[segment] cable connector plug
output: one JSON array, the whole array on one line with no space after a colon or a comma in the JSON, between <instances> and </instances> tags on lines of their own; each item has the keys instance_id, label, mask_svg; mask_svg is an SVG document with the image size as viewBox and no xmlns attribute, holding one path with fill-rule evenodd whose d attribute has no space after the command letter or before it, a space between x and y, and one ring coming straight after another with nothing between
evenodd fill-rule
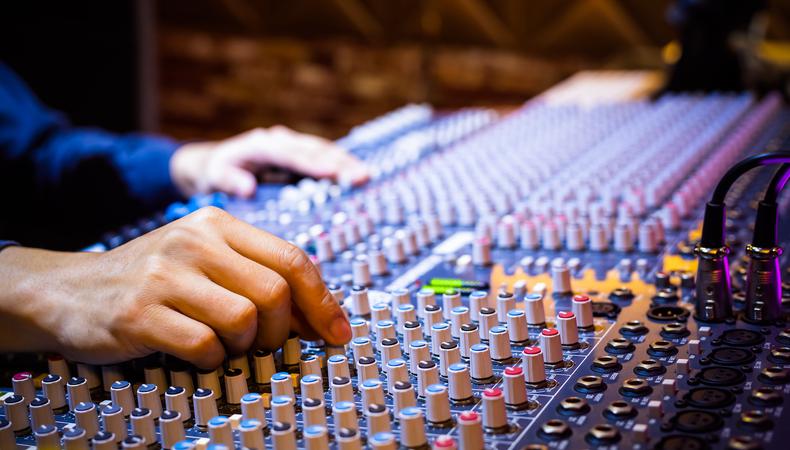
<instances>
[{"instance_id":1,"label":"cable connector plug","mask_svg":"<svg viewBox=\"0 0 790 450\"><path fill-rule=\"evenodd\" d=\"M777 246L764 248L749 244L746 248L746 252L750 257L749 267L746 278L746 301L744 315L744 320L756 323L767 323L774 322L783 317L782 304L782 291L781 270L779 266L779 257L782 253L782 248Z\"/></svg>"},{"instance_id":2,"label":"cable connector plug","mask_svg":"<svg viewBox=\"0 0 790 450\"><path fill-rule=\"evenodd\" d=\"M729 247L723 246L714 248L704 247L698 244L695 248L695 252L698 258L698 266L696 280L696 319L707 322L720 322L732 317L732 297L728 255L730 251Z\"/></svg>"}]
</instances>

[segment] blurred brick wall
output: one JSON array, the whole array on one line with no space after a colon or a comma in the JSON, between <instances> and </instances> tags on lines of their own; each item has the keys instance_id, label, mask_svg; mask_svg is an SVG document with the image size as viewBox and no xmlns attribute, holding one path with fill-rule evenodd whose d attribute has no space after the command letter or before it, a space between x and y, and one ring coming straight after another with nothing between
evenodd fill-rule
<instances>
[{"instance_id":1,"label":"blurred brick wall","mask_svg":"<svg viewBox=\"0 0 790 450\"><path fill-rule=\"evenodd\" d=\"M335 138L346 133L348 128L409 102L428 102L439 108L454 108L467 105L516 105L578 70L601 68L662 68L661 47L674 37L665 17L670 0L271 0L165 0L157 3L159 68L160 130L182 138L218 138L253 127L281 123L300 130ZM781 0L771 0L772 7L786 8Z\"/></svg>"},{"instance_id":2,"label":"blurred brick wall","mask_svg":"<svg viewBox=\"0 0 790 450\"><path fill-rule=\"evenodd\" d=\"M574 59L554 61L503 50L442 47L434 49L412 44L383 47L373 47L345 41L302 41L291 39L257 39L227 36L191 31L164 31L160 37L162 83L160 91L162 131L183 138L219 137L253 127L281 123L300 130L332 137L342 136L350 127L409 102L428 102L441 108L452 108L476 104L495 105L514 105L538 93L588 64Z\"/></svg>"}]
</instances>

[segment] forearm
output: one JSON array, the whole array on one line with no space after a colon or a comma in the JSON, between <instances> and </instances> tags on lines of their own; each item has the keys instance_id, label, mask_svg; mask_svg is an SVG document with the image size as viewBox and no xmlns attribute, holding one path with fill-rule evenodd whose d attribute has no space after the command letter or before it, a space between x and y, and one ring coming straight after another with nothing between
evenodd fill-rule
<instances>
[{"instance_id":1,"label":"forearm","mask_svg":"<svg viewBox=\"0 0 790 450\"><path fill-rule=\"evenodd\" d=\"M0 352L57 351L59 344L55 338L61 309L57 303L71 295L80 296L67 274L70 270L66 261L70 254L19 247L9 247L0 252L0 278L3 286L0 292Z\"/></svg>"}]
</instances>

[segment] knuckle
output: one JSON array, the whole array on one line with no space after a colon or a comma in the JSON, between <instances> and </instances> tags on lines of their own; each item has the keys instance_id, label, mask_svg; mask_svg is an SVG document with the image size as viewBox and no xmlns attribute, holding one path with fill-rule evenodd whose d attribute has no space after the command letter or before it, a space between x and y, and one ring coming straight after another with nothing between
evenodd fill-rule
<instances>
[{"instance_id":1,"label":"knuckle","mask_svg":"<svg viewBox=\"0 0 790 450\"><path fill-rule=\"evenodd\" d=\"M185 348L189 350L194 355L202 355L214 349L216 338L213 332L209 330L202 330L192 334L188 341L185 344Z\"/></svg>"},{"instance_id":2,"label":"knuckle","mask_svg":"<svg viewBox=\"0 0 790 450\"><path fill-rule=\"evenodd\" d=\"M274 300L283 301L287 301L290 297L290 288L286 281L280 278L279 278L270 283L269 288L269 297Z\"/></svg>"},{"instance_id":3,"label":"knuckle","mask_svg":"<svg viewBox=\"0 0 790 450\"><path fill-rule=\"evenodd\" d=\"M234 307L232 312L230 312L227 318L228 320L228 324L232 329L237 330L239 334L243 334L246 330L255 324L257 320L257 309L254 304L248 301L238 302L240 304Z\"/></svg>"},{"instance_id":4,"label":"knuckle","mask_svg":"<svg viewBox=\"0 0 790 450\"><path fill-rule=\"evenodd\" d=\"M302 249L290 244L285 244L285 245L282 251L283 262L286 269L295 273L303 273L307 271L314 270L314 265L307 255Z\"/></svg>"},{"instance_id":5,"label":"knuckle","mask_svg":"<svg viewBox=\"0 0 790 450\"><path fill-rule=\"evenodd\" d=\"M213 226L217 225L228 219L228 213L221 209L214 206L205 206L192 213L191 217L195 223Z\"/></svg>"}]
</instances>

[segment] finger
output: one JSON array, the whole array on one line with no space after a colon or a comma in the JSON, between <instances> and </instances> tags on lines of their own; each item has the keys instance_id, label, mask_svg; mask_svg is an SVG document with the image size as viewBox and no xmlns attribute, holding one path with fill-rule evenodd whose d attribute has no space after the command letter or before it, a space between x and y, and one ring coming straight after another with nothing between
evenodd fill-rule
<instances>
[{"instance_id":1,"label":"finger","mask_svg":"<svg viewBox=\"0 0 790 450\"><path fill-rule=\"evenodd\" d=\"M208 326L187 316L171 309L162 306L157 312L154 319L147 323L150 330L156 330L156 332L150 333L143 338L143 344L154 350L163 352L189 362L203 369L213 369L221 365L225 357L225 351L216 333Z\"/></svg>"},{"instance_id":2,"label":"finger","mask_svg":"<svg viewBox=\"0 0 790 450\"><path fill-rule=\"evenodd\" d=\"M321 337L319 333L309 324L301 310L297 308L293 308L291 312L291 330L293 331L303 339L310 341L319 340Z\"/></svg>"},{"instance_id":3,"label":"finger","mask_svg":"<svg viewBox=\"0 0 790 450\"><path fill-rule=\"evenodd\" d=\"M226 220L221 228L229 245L240 254L275 271L287 281L293 302L304 314L309 324L320 333L324 340L333 345L345 344L351 337L350 325L342 310L329 293L316 267L305 253L296 247L248 224L235 219Z\"/></svg>"},{"instance_id":4,"label":"finger","mask_svg":"<svg viewBox=\"0 0 790 450\"><path fill-rule=\"evenodd\" d=\"M290 289L286 280L274 271L255 262L234 251L229 247L224 245L219 249L211 252L201 259L200 268L212 281L237 294L251 301L256 306L258 323L256 345L272 350L279 348L285 341L291 328L289 317L291 313L291 296Z\"/></svg>"},{"instance_id":5,"label":"finger","mask_svg":"<svg viewBox=\"0 0 790 450\"><path fill-rule=\"evenodd\" d=\"M253 173L241 167L233 165L222 165L220 169L215 173L210 173L209 178L209 184L212 189L245 198L251 197L254 193L257 185L257 181Z\"/></svg>"},{"instance_id":6,"label":"finger","mask_svg":"<svg viewBox=\"0 0 790 450\"><path fill-rule=\"evenodd\" d=\"M168 303L172 308L186 315L211 327L220 338L230 353L239 353L249 349L257 333L257 308L250 300L215 283L201 274L195 273L189 273L179 277L179 281L172 286Z\"/></svg>"}]
</instances>

